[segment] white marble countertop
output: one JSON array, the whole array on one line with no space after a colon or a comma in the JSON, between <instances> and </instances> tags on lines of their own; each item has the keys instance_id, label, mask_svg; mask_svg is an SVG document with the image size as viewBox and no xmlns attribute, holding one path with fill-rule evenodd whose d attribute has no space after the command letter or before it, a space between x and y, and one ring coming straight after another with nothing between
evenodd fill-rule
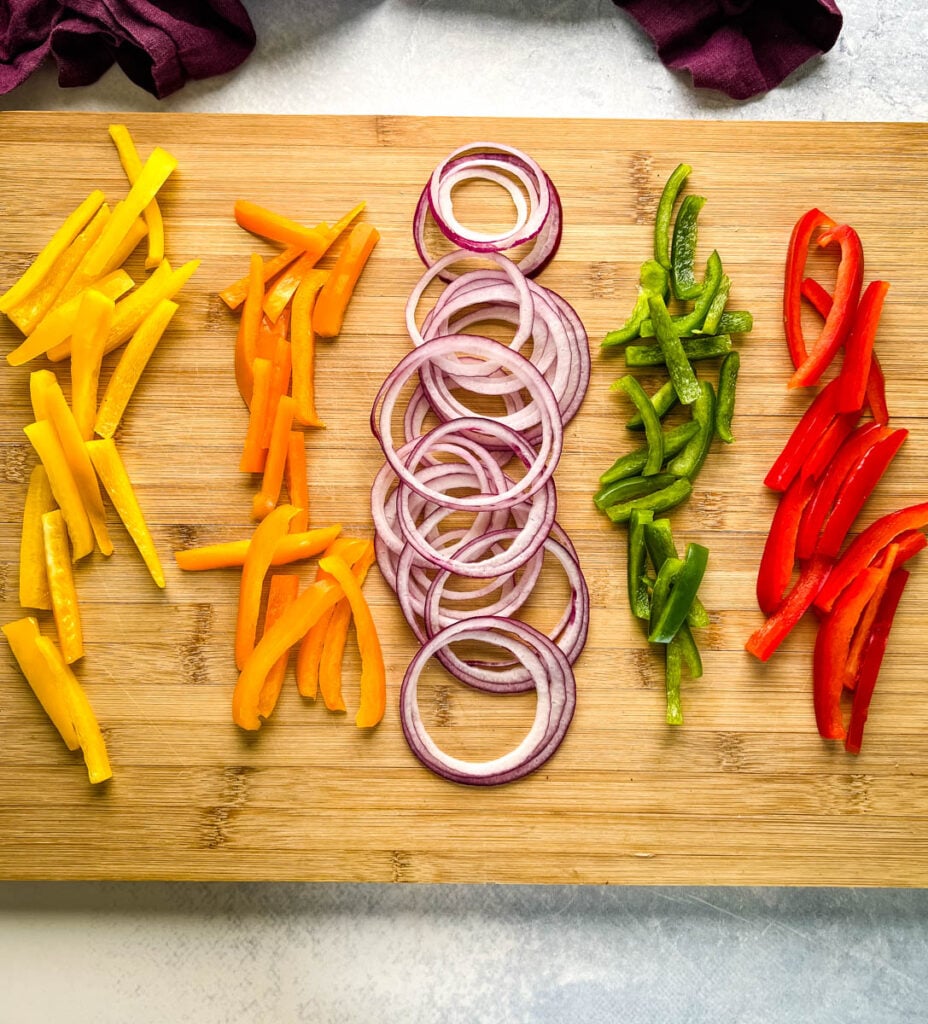
<instances>
[{"instance_id":1,"label":"white marble countertop","mask_svg":"<svg viewBox=\"0 0 928 1024\"><path fill-rule=\"evenodd\" d=\"M41 1024L61 1018L75 1024L273 1022L483 1021L790 1024L896 1024L928 1020L928 891L561 887L1 883L0 890L0 1024ZM48 67L0 102L0 109L417 114L891 121L928 121L928 20L923 0L839 0L846 26L832 53L805 66L772 94L743 104L693 90L686 75L665 71L644 35L607 0L247 0L260 40L253 57L233 75L190 85L160 104L114 70L88 89L61 91Z\"/></svg>"}]
</instances>

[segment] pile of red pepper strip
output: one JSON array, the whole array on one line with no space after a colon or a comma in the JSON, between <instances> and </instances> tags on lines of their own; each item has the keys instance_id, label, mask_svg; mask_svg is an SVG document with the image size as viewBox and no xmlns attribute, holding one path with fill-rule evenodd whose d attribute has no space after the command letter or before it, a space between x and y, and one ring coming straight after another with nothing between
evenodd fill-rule
<instances>
[{"instance_id":1,"label":"pile of red pepper strip","mask_svg":"<svg viewBox=\"0 0 928 1024\"><path fill-rule=\"evenodd\" d=\"M901 565L928 544L923 528L928 525L928 502L882 516L840 551L860 511L898 451L909 432L890 428L883 373L873 348L888 283L873 280L863 292L863 251L859 236L849 225L838 225L817 208L801 217L793 230L787 255L784 306L785 339L795 369L789 387L815 385L843 347L844 355L840 371L812 400L763 482L781 495L764 549L757 580L757 600L768 620L749 639L745 648L761 660L767 661L808 609L815 607L820 619L813 660L814 708L819 733L824 739L844 740L847 752L860 753L864 725L895 612L909 574ZM840 245L841 255L833 297L814 279L803 277L811 245ZM802 299L806 299L825 321L817 342L808 346L801 325ZM845 690L854 691L849 724L845 726L840 700ZM788 590L797 563L798 579ZM865 410L872 418L861 423Z\"/></svg>"}]
</instances>

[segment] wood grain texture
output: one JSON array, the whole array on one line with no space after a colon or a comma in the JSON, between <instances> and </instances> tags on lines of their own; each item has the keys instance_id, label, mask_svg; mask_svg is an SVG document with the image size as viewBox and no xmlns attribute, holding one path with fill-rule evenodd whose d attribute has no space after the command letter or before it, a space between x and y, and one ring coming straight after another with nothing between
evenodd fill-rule
<instances>
[{"instance_id":1,"label":"wood grain texture","mask_svg":"<svg viewBox=\"0 0 928 1024\"><path fill-rule=\"evenodd\" d=\"M788 362L779 321L785 243L797 214L815 204L856 226L864 239L868 276L892 281L878 344L895 422L912 433L861 520L926 497L928 470L928 382L924 306L928 130L926 126L290 117L125 116L142 151L161 144L181 161L163 193L168 255L175 265L199 255L203 260L118 432L118 441L165 564L167 588L157 592L111 511L115 555L78 568L87 653L78 669L105 730L116 777L97 792L57 738L4 647L0 652L0 876L7 878L140 878L859 885L928 885L928 571L919 557L893 632L860 758L818 740L810 701L811 624L805 623L766 668L745 655L742 643L759 622L753 580L774 503L760 481L808 397L786 392ZM512 786L481 792L444 783L417 765L402 739L396 708L399 683L414 646L389 591L374 572L366 588L384 639L390 685L387 716L372 736L354 729L356 654L346 666L347 717L302 700L289 682L275 716L256 736L245 736L230 722L236 572L182 575L170 559L174 548L247 535L253 483L235 469L247 420L232 377L235 322L214 293L245 272L253 241L231 219L233 200L247 197L309 223L337 217L362 198L382 236L338 339L319 352L319 407L329 429L311 435L308 452L313 521L370 536L367 489L380 460L367 417L378 384L409 347L402 323L404 299L421 272L408 229L418 191L436 161L456 146L481 137L523 147L541 161L561 190L566 225L561 251L541 280L575 305L589 330L595 370L587 401L570 428L557 478L561 520L578 548L593 597L589 643L577 666L578 709L562 749L537 775ZM690 189L708 197L700 222L702 252L718 247L733 282L732 307L753 310L757 329L743 343L735 445L715 447L689 504L672 514L679 541L699 540L712 549L703 598L713 617L704 637L705 676L684 688L685 726L673 731L663 724L662 666L626 609L624 532L595 514L589 498L599 472L630 445L610 382L622 372L622 358L600 358L597 342L630 310L662 182L683 159L694 166ZM96 185L117 198L126 190L104 115L0 115L0 287L8 287L70 209ZM0 615L16 618L19 519L33 456L21 428L30 419L26 368L3 367L0 386ZM483 698L436 676L423 692L424 712L441 744L472 758L500 752L519 738L533 715L531 698ZM4 320L0 348L10 351L18 333Z\"/></svg>"}]
</instances>

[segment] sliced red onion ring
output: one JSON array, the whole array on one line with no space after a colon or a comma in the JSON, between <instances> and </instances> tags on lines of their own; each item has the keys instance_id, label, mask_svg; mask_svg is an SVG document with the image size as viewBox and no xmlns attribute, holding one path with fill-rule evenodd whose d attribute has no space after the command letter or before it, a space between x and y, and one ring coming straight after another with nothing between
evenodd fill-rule
<instances>
[{"instance_id":1,"label":"sliced red onion ring","mask_svg":"<svg viewBox=\"0 0 928 1024\"><path fill-rule=\"evenodd\" d=\"M570 723L575 708L576 694L573 672L563 652L547 637L526 624L513 620L484 616L458 622L442 630L423 645L410 663L402 684L400 698L400 717L405 737L413 753L426 767L447 780L470 785L498 785L519 779L535 770L549 758L559 746ZM464 640L473 640L506 650L524 666L533 680L537 698L534 721L527 735L515 749L500 757L484 762L466 761L443 752L433 740L422 720L418 704L418 680L428 660L451 643Z\"/></svg>"}]
</instances>

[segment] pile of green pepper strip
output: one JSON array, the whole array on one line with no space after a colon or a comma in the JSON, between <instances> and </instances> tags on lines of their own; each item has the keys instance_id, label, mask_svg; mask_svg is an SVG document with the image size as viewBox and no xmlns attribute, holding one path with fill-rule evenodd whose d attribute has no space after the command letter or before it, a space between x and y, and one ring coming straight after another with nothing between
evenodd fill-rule
<instances>
[{"instance_id":1,"label":"pile of green pepper strip","mask_svg":"<svg viewBox=\"0 0 928 1024\"><path fill-rule=\"evenodd\" d=\"M709 625L709 616L696 594L707 567L708 550L700 544L689 543L682 559L676 549L669 519L655 517L686 500L716 436L728 444L733 443L732 422L740 357L732 342L732 335L750 332L754 321L749 311L726 311L731 285L717 250L710 253L701 282L695 276L698 218L706 199L691 194L682 199L675 218L674 207L692 168L681 163L668 178L658 205L654 234L654 257L641 265L637 301L625 325L607 334L601 346L607 351L624 345L626 367L666 366L669 380L650 396L632 374L614 382L611 389L625 393L637 410L627 428L644 431L645 445L619 457L602 476L593 502L614 523L628 523L628 594L631 612L646 623L649 641L665 646L666 722L674 725L683 723L680 695L683 666L694 680L702 675L702 663L692 629ZM722 357L716 386L699 378L693 362ZM662 421L679 403L689 408L689 419L667 429ZM654 342L632 345L633 340L654 338Z\"/></svg>"}]
</instances>

